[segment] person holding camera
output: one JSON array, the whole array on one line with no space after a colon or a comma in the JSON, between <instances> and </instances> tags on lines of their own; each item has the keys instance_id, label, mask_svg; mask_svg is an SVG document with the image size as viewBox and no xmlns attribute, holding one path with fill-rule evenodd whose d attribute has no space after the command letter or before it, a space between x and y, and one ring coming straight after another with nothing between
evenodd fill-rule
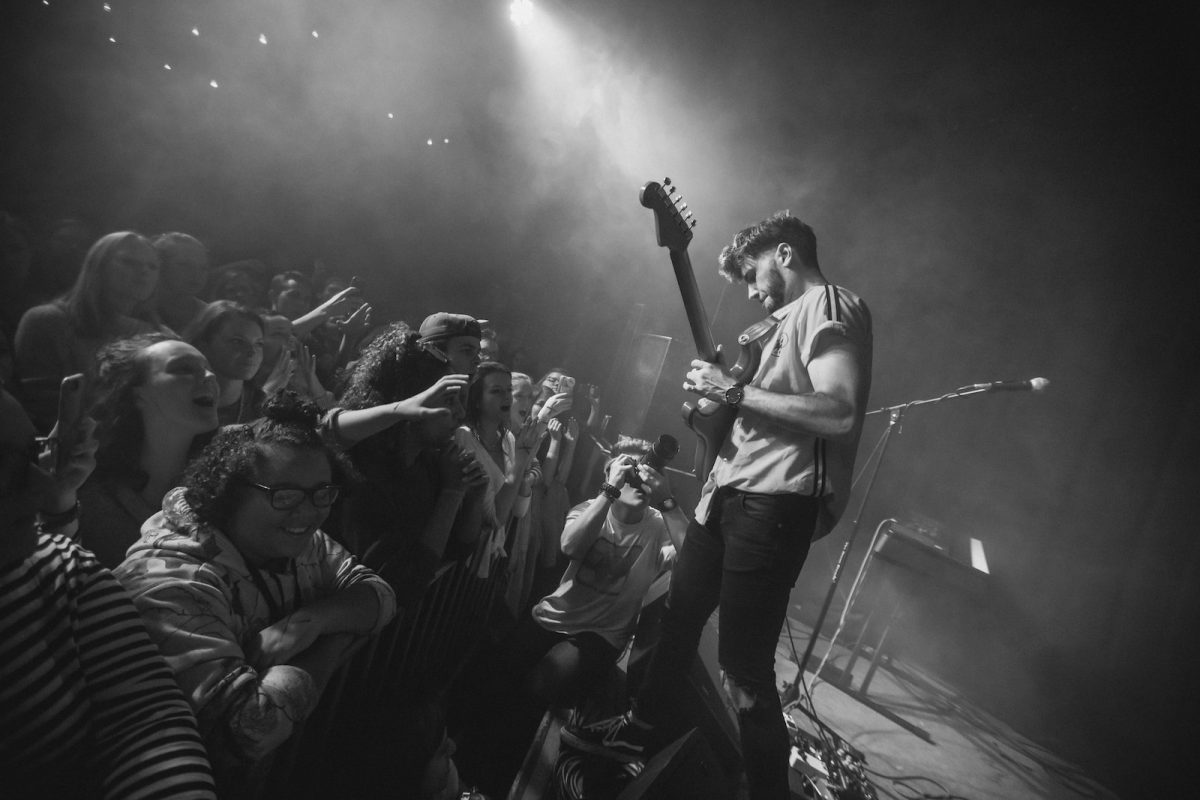
<instances>
[{"instance_id":1,"label":"person holding camera","mask_svg":"<svg viewBox=\"0 0 1200 800\"><path fill-rule=\"evenodd\" d=\"M605 481L596 497L571 509L561 536L561 548L570 561L558 588L534 607L532 614L537 623L560 638L531 673L531 690L535 697L549 705L575 699L582 689L594 684L615 663L631 640L644 596L659 573L673 563L675 552L681 547L688 522L673 499L667 478L647 462L647 445L637 441L609 459L605 466Z\"/></svg>"}]
</instances>

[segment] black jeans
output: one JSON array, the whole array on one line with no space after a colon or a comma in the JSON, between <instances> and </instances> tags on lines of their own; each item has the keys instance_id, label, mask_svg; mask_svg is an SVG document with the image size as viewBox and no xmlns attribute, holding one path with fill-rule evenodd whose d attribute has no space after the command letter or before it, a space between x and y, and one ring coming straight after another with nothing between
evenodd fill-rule
<instances>
[{"instance_id":1,"label":"black jeans","mask_svg":"<svg viewBox=\"0 0 1200 800\"><path fill-rule=\"evenodd\" d=\"M787 800L789 742L775 685L774 662L776 646L793 587L806 558L817 517L818 499L793 495L765 495L718 488L704 526L693 521L674 569L660 639L635 705L640 719L670 729L671 703L677 701L674 692L694 656L702 628L714 610L719 608L719 661L739 715L743 761L753 800Z\"/></svg>"}]
</instances>

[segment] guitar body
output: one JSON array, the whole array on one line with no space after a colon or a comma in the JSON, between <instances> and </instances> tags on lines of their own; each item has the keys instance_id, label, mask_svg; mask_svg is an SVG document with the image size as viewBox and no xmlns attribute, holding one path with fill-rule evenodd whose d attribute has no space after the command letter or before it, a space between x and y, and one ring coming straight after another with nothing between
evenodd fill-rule
<instances>
[{"instance_id":1,"label":"guitar body","mask_svg":"<svg viewBox=\"0 0 1200 800\"><path fill-rule=\"evenodd\" d=\"M721 403L700 397L696 402L687 401L682 405L681 414L685 423L698 439L693 470L702 483L708 476L737 416L737 410ZM734 378L740 382L748 383L756 372L761 358L763 343L779 324L773 317L768 317L744 331L738 338L741 349L738 361L730 371Z\"/></svg>"}]
</instances>

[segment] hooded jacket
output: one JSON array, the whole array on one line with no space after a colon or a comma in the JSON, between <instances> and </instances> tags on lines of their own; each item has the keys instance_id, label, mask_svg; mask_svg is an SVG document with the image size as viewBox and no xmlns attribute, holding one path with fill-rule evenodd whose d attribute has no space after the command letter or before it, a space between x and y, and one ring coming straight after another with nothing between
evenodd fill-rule
<instances>
[{"instance_id":1,"label":"hooded jacket","mask_svg":"<svg viewBox=\"0 0 1200 800\"><path fill-rule=\"evenodd\" d=\"M115 573L129 592L196 714L215 766L232 760L244 763L260 759L291 737L295 725L306 718L317 705L320 690L305 670L284 663L259 671L247 661L246 653L258 632L306 605L352 585L366 584L375 590L380 611L371 634L377 633L396 614L395 594L386 582L319 530L301 556L257 569L246 562L232 541L221 532L197 520L185 500L182 487L167 493L161 510L143 524L140 538Z\"/></svg>"}]
</instances>

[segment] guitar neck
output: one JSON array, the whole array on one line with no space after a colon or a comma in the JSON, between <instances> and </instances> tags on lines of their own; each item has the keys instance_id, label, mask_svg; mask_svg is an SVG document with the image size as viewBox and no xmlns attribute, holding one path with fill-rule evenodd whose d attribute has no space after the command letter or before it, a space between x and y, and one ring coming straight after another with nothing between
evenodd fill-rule
<instances>
[{"instance_id":1,"label":"guitar neck","mask_svg":"<svg viewBox=\"0 0 1200 800\"><path fill-rule=\"evenodd\" d=\"M689 256L686 249L671 249L670 256L685 308L693 339L699 356L706 361L715 362L718 358L717 348L713 340L707 315L695 279Z\"/></svg>"}]
</instances>

